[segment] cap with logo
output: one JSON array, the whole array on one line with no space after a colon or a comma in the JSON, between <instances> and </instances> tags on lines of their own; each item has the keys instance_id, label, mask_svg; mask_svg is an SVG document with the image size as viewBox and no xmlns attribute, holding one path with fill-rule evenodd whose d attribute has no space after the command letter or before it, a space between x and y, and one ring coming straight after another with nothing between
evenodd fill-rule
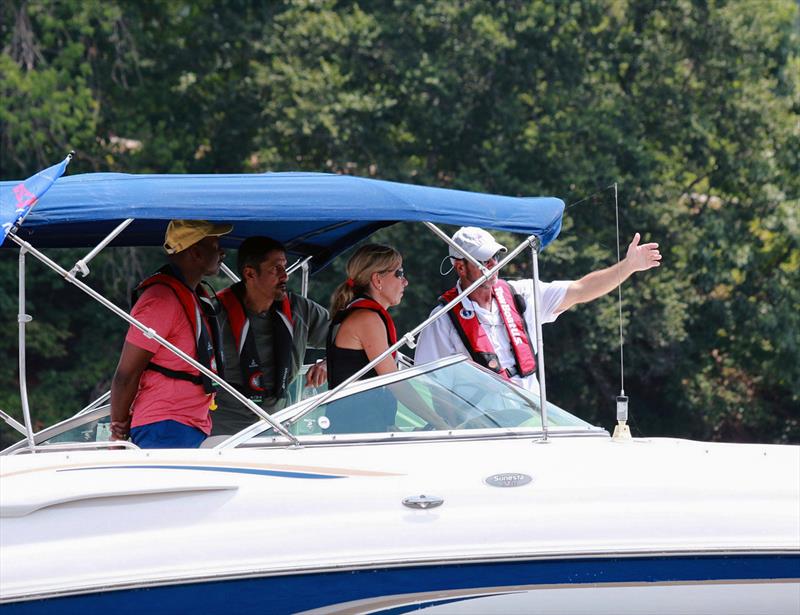
<instances>
[{"instance_id":1,"label":"cap with logo","mask_svg":"<svg viewBox=\"0 0 800 615\"><path fill-rule=\"evenodd\" d=\"M486 261L495 255L499 252L505 252L508 250L496 241L491 234L483 229L476 227L462 227L451 238L453 242L478 261ZM449 251L450 258L457 259L465 258L456 248L450 246Z\"/></svg>"},{"instance_id":2,"label":"cap with logo","mask_svg":"<svg viewBox=\"0 0 800 615\"><path fill-rule=\"evenodd\" d=\"M171 220L165 233L164 248L168 255L175 254L183 251L207 237L217 237L230 233L234 227L229 224L217 224L203 220Z\"/></svg>"}]
</instances>

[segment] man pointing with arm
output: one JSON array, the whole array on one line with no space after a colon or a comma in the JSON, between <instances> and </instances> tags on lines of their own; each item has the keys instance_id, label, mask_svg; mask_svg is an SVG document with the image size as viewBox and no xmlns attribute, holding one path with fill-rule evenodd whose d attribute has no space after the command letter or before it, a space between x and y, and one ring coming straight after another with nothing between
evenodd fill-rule
<instances>
[{"instance_id":1,"label":"man pointing with arm","mask_svg":"<svg viewBox=\"0 0 800 615\"><path fill-rule=\"evenodd\" d=\"M415 356L416 363L424 363L455 354L465 354L478 363L529 390L536 389L536 336L531 280L503 281L495 274L452 308L448 316L437 320L421 332ZM608 293L636 272L660 266L661 256L656 243L640 244L640 234L636 233L622 261L610 267L592 272L577 280L540 283L542 323L553 322L561 313L577 304L588 302ZM506 248L500 244L485 230L474 227L462 227L451 238L465 252L489 268L493 268ZM443 294L431 315L439 311L462 291L482 276L481 271L452 246L449 256L458 277L457 285Z\"/></svg>"}]
</instances>

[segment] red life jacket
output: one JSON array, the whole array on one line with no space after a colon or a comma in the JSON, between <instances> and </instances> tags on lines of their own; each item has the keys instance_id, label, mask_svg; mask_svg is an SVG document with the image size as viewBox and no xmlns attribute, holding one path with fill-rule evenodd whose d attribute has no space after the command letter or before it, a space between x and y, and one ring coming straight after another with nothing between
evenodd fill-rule
<instances>
[{"instance_id":1,"label":"red life jacket","mask_svg":"<svg viewBox=\"0 0 800 615\"><path fill-rule=\"evenodd\" d=\"M274 397L282 398L287 390L289 376L291 372L293 341L293 319L290 299L288 293L279 304L275 303L270 311L273 324L273 337L274 378L272 383L265 382L257 347L245 310L244 303L245 288L243 282L239 282L217 293L217 297L227 314L238 356L243 386L243 393L256 403L262 402L268 389Z\"/></svg>"},{"instance_id":2,"label":"red life jacket","mask_svg":"<svg viewBox=\"0 0 800 615\"><path fill-rule=\"evenodd\" d=\"M213 310L208 293L199 284L194 291L178 278L170 265L167 265L140 283L132 293L132 307L146 288L156 284L166 285L174 292L185 313L194 333L197 360L203 366L215 373L223 367L216 320L213 316ZM146 368L172 378L188 381L203 387L206 393L214 392L216 384L203 374L196 374L181 370L172 370L151 361ZM206 316L212 316L210 320Z\"/></svg>"},{"instance_id":3,"label":"red life jacket","mask_svg":"<svg viewBox=\"0 0 800 615\"><path fill-rule=\"evenodd\" d=\"M460 303L449 311L449 316L464 345L475 362L486 367L508 379L517 375L524 377L534 373L536 369L536 354L527 331L527 325L524 319L524 308L520 309L524 301L507 282L498 279L492 289L492 294L497 302L511 345L515 361L515 370L502 369L496 352L487 333L474 312L467 312ZM443 294L438 301L445 306L459 294L459 290L455 287Z\"/></svg>"},{"instance_id":4,"label":"red life jacket","mask_svg":"<svg viewBox=\"0 0 800 615\"><path fill-rule=\"evenodd\" d=\"M350 313L358 309L366 309L377 313L383 321L386 328L388 345L391 346L397 342L397 337L396 328L392 319L388 312L382 305L370 298L366 297L358 297L342 310L337 313L331 323L328 339L328 346L330 346L335 338L335 333L338 332L338 327ZM392 355L396 360L396 351Z\"/></svg>"}]
</instances>

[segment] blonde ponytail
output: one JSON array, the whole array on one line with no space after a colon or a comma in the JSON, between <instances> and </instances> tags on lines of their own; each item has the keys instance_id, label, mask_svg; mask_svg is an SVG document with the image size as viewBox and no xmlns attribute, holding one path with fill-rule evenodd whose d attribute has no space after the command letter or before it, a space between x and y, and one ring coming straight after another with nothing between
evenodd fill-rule
<instances>
[{"instance_id":1,"label":"blonde ponytail","mask_svg":"<svg viewBox=\"0 0 800 615\"><path fill-rule=\"evenodd\" d=\"M379 244L366 244L358 249L348 261L346 271L348 278L336 288L331 298L331 308L330 313L332 317L345 308L358 296L367 296L369 291L372 273L388 271L397 266L402 260L401 254L390 246Z\"/></svg>"}]
</instances>

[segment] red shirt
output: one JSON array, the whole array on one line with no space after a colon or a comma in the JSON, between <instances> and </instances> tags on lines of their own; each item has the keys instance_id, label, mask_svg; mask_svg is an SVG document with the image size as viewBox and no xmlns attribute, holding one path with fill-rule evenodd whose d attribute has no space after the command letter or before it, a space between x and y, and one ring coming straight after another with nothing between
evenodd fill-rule
<instances>
[{"instance_id":1,"label":"red shirt","mask_svg":"<svg viewBox=\"0 0 800 615\"><path fill-rule=\"evenodd\" d=\"M140 379L138 391L133 403L131 428L169 419L197 428L207 434L212 430L209 409L213 396L205 393L202 387L189 382L172 378L151 370L145 370ZM193 328L174 292L164 284L156 284L145 289L135 305L131 315L191 357L197 359L196 346ZM147 338L137 327L131 326L126 337L126 341L154 354L152 361L166 368L196 374L200 373L153 339Z\"/></svg>"}]
</instances>

